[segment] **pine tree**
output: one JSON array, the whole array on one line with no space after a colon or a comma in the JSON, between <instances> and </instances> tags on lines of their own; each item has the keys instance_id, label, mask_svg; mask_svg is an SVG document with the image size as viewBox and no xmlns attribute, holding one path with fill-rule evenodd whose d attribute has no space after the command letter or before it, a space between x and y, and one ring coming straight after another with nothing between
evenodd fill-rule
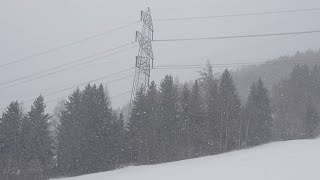
<instances>
[{"instance_id":1,"label":"pine tree","mask_svg":"<svg viewBox=\"0 0 320 180\"><path fill-rule=\"evenodd\" d=\"M306 107L305 122L305 134L307 138L311 138L317 136L319 133L319 128L320 118L312 102L312 100L310 96L308 99L307 109Z\"/></svg>"},{"instance_id":2,"label":"pine tree","mask_svg":"<svg viewBox=\"0 0 320 180\"><path fill-rule=\"evenodd\" d=\"M5 159L4 150L6 139L5 141L4 128L2 125L2 120L0 117L0 178L3 178L4 180L4 175L5 163Z\"/></svg>"},{"instance_id":3,"label":"pine tree","mask_svg":"<svg viewBox=\"0 0 320 180\"><path fill-rule=\"evenodd\" d=\"M209 146L207 147L209 148L208 153L210 154L214 154L218 152L219 152L219 132L220 128L219 124L220 124L219 106L218 87L218 80L215 79L213 73L212 66L208 62L206 68L201 73L201 85L204 93L205 101L204 99L205 107L205 111L207 128L205 129L206 137L206 142L207 140Z\"/></svg>"},{"instance_id":4,"label":"pine tree","mask_svg":"<svg viewBox=\"0 0 320 180\"><path fill-rule=\"evenodd\" d=\"M112 139L111 146L112 144L114 148L114 152L116 152L116 154L112 157L114 158L114 162L113 163L115 168L121 167L122 166L126 164L126 141L125 143L126 137L126 133L124 119L123 113L121 112L118 118L117 116L116 119L113 123L111 131L113 135L112 134Z\"/></svg>"},{"instance_id":5,"label":"pine tree","mask_svg":"<svg viewBox=\"0 0 320 180\"><path fill-rule=\"evenodd\" d=\"M248 145L258 145L267 142L271 141L272 135L272 114L270 104L270 100L269 96L268 91L264 86L263 82L262 82L261 78L260 78L257 83L253 83L250 93L248 97L246 108L249 113L249 118L247 124L247 137Z\"/></svg>"},{"instance_id":6,"label":"pine tree","mask_svg":"<svg viewBox=\"0 0 320 180\"><path fill-rule=\"evenodd\" d=\"M188 85L189 84L185 83L180 97L179 98L180 111L179 114L179 127L180 131L179 144L179 149L181 150L177 151L181 154L181 159L194 157L192 152L193 151L192 135L191 122L190 113L191 115L190 108L191 104L190 97L190 90L188 89Z\"/></svg>"},{"instance_id":7,"label":"pine tree","mask_svg":"<svg viewBox=\"0 0 320 180\"><path fill-rule=\"evenodd\" d=\"M81 102L81 98L82 94L78 87L69 98L65 105L66 109L61 112L60 126L58 128L58 145L57 156L58 154L57 160L58 158L57 164L60 175L79 175L82 171L82 166L86 166L82 162L81 154L82 142L84 139L81 135L82 131L80 119L82 116Z\"/></svg>"},{"instance_id":8,"label":"pine tree","mask_svg":"<svg viewBox=\"0 0 320 180\"><path fill-rule=\"evenodd\" d=\"M159 149L160 159L161 162L169 161L173 161L174 159L178 157L176 148L178 133L179 131L177 115L178 115L177 106L177 89L173 81L173 77L167 74L164 79L161 81L160 85L159 102L160 100L159 111L161 115L159 128L160 136L159 134L161 148Z\"/></svg>"},{"instance_id":9,"label":"pine tree","mask_svg":"<svg viewBox=\"0 0 320 180\"><path fill-rule=\"evenodd\" d=\"M158 133L157 129L159 128L159 94L157 88L157 87L154 81L152 81L147 92L146 97L146 101L147 127L147 139L146 143L147 149L147 154L149 163L153 164L158 162L159 160L158 156L157 151L159 147Z\"/></svg>"},{"instance_id":10,"label":"pine tree","mask_svg":"<svg viewBox=\"0 0 320 180\"><path fill-rule=\"evenodd\" d=\"M146 128L145 124L147 116L146 111L146 98L144 90L145 89L141 87L139 91L137 93L132 105L131 115L129 121L129 130L131 138L130 140L131 162L131 163L138 164L144 164L146 161L144 154L145 156L145 148L144 143L146 136Z\"/></svg>"},{"instance_id":11,"label":"pine tree","mask_svg":"<svg viewBox=\"0 0 320 180\"><path fill-rule=\"evenodd\" d=\"M219 89L220 109L220 151L225 151L235 149L238 145L238 139L240 134L239 131L240 120L241 106L240 99L237 92L233 79L229 71L226 69L223 73L221 77Z\"/></svg>"},{"instance_id":12,"label":"pine tree","mask_svg":"<svg viewBox=\"0 0 320 180\"><path fill-rule=\"evenodd\" d=\"M22 153L21 141L22 137L21 132L21 127L23 119L23 114L21 110L21 106L16 100L8 106L6 111L3 113L0 126L2 131L0 136L1 138L0 143L1 141L1 149L3 168L1 173L4 179L18 179L21 175L21 162L22 156L21 151Z\"/></svg>"},{"instance_id":13,"label":"pine tree","mask_svg":"<svg viewBox=\"0 0 320 180\"><path fill-rule=\"evenodd\" d=\"M29 162L38 163L41 169L41 172L43 172L44 176L48 177L49 170L52 166L53 154L53 140L51 139L48 124L49 114L45 114L45 109L46 105L44 104L44 100L42 96L40 96L33 102L35 103L31 106L31 110L28 113L26 121L27 121L26 126L27 131L23 134L26 136L28 144L25 146L29 146L28 149L30 152L30 157Z\"/></svg>"},{"instance_id":14,"label":"pine tree","mask_svg":"<svg viewBox=\"0 0 320 180\"><path fill-rule=\"evenodd\" d=\"M304 123L305 107L307 103L309 94L313 98L317 97L311 93L316 89L312 87L317 83L312 82L311 72L308 66L304 65L296 65L293 69L291 74L289 78L281 81L274 89L273 100L273 104L275 111L275 128L277 135L278 139L284 140L288 139L303 138L305 131ZM314 94L319 94L318 92Z\"/></svg>"},{"instance_id":15,"label":"pine tree","mask_svg":"<svg viewBox=\"0 0 320 180\"><path fill-rule=\"evenodd\" d=\"M83 137L84 141L82 141L81 153L82 161L85 165L83 171L89 173L95 172L107 169L113 166L112 162L107 162L115 153L114 148L111 144L111 136L112 120L113 114L112 110L109 106L110 103L102 85L98 87L95 85L91 86L87 85L83 91L81 101L82 116L80 119L82 132L81 136ZM107 152L107 147L111 148Z\"/></svg>"},{"instance_id":16,"label":"pine tree","mask_svg":"<svg viewBox=\"0 0 320 180\"><path fill-rule=\"evenodd\" d=\"M109 98L102 85L98 87L95 85L91 86L89 83L82 92L78 88L69 98L69 102L66 103L66 111L62 113L59 137L58 160L59 169L66 172L68 174L78 174L91 173L105 170L115 168L116 164L117 151L117 147L113 144L117 138L114 132L116 118L117 118L115 114L111 108L111 104Z\"/></svg>"},{"instance_id":17,"label":"pine tree","mask_svg":"<svg viewBox=\"0 0 320 180\"><path fill-rule=\"evenodd\" d=\"M190 102L191 100L190 107L190 128L192 140L192 144L195 149L194 156L197 157L205 154L204 148L205 149L208 142L206 140L205 127L206 129L207 125L205 122L206 117L205 116L203 105L203 101L201 95L200 88L197 80L194 84L192 90L190 97Z\"/></svg>"},{"instance_id":18,"label":"pine tree","mask_svg":"<svg viewBox=\"0 0 320 180\"><path fill-rule=\"evenodd\" d=\"M255 103L257 88L256 89L256 84L257 83L253 82L250 88L250 92L248 96L245 108L245 114L244 112L245 117L243 118L245 126L244 131L244 143L246 147L249 143L249 130L251 122L254 116L253 114L254 114Z\"/></svg>"}]
</instances>

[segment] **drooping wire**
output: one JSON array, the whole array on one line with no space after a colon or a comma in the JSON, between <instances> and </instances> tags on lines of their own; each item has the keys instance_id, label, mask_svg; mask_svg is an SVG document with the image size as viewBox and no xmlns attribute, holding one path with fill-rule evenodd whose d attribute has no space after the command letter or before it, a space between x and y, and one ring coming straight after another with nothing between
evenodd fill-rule
<instances>
[{"instance_id":1,"label":"drooping wire","mask_svg":"<svg viewBox=\"0 0 320 180\"><path fill-rule=\"evenodd\" d=\"M100 37L106 34L116 31L129 27L136 24L140 22L141 21L135 21L122 26L121 26L111 29L106 30L106 31L89 36L84 38L67 43L53 48L42 51L26 56L4 64L0 64L0 68L4 68L4 67L22 62L30 60L33 58L47 54L63 49L68 47L73 46L77 44L81 44L83 42Z\"/></svg>"},{"instance_id":2,"label":"drooping wire","mask_svg":"<svg viewBox=\"0 0 320 180\"><path fill-rule=\"evenodd\" d=\"M294 35L309 34L320 33L320 30L310 30L306 31L288 32L277 33L273 33L257 34L240 35L230 36L224 36L206 37L201 37L189 38L185 38L177 39L179 38L173 39L158 39L152 41L154 42L168 42L185 41L189 41L208 40L215 40L230 39L249 38L265 37L276 36L285 36Z\"/></svg>"},{"instance_id":3,"label":"drooping wire","mask_svg":"<svg viewBox=\"0 0 320 180\"><path fill-rule=\"evenodd\" d=\"M93 59L89 61L84 62L80 64L76 64L70 67L67 67L63 69L51 72L46 73L46 74L34 77L35 78L28 79L24 81L20 82L10 85L1 88L4 89L10 88L12 87L23 84L29 82L39 79L47 77L58 73L74 69L75 67L87 64L98 60L113 56L117 54L119 54L133 48L135 48L135 46L130 48L129 48L110 54L100 57ZM109 61L110 62L113 60Z\"/></svg>"},{"instance_id":4,"label":"drooping wire","mask_svg":"<svg viewBox=\"0 0 320 180\"><path fill-rule=\"evenodd\" d=\"M320 65L320 59L311 59L313 60L299 61L270 61L264 62L260 61L254 62L233 63L224 63L210 64L214 67L238 67L245 66L264 65L272 65L291 64L314 64L319 63ZM177 64L173 65L158 65L154 66L154 69L164 70L167 69L194 69L207 67L207 65L201 64Z\"/></svg>"},{"instance_id":5,"label":"drooping wire","mask_svg":"<svg viewBox=\"0 0 320 180\"><path fill-rule=\"evenodd\" d=\"M71 87L66 88L56 91L46 94L42 95L45 97L47 97L58 94L59 93L67 91L78 87L81 86L97 81L108 78L112 76L120 74L127 71L133 70L134 69L133 67L131 68L126 69L113 73L109 74L99 78L84 82ZM103 83L103 85L107 85L111 83L118 82L118 81L132 77L133 77L133 74L120 78L109 81L105 83ZM24 102L22 103L27 103L32 102L36 99L35 98L31 98L27 100L22 101ZM0 108L0 110L3 110L7 108L5 108ZM60 99L65 98L69 96L65 96Z\"/></svg>"},{"instance_id":6,"label":"drooping wire","mask_svg":"<svg viewBox=\"0 0 320 180\"><path fill-rule=\"evenodd\" d=\"M49 68L45 69L41 71L37 72L27 75L14 79L3 82L0 83L0 86L6 85L15 82L22 80L27 79L36 75L42 74L43 73L47 73L50 71L58 69L63 67L66 66L80 62L81 62L88 59L92 58L96 56L104 54L108 52L112 51L125 47L134 43L135 42L130 42L132 43L127 43L116 47L99 52L92 55L90 55L86 57L78 59L65 63ZM95 60L97 59L86 61L87 62L91 62ZM104 58L105 56L101 57Z\"/></svg>"},{"instance_id":7,"label":"drooping wire","mask_svg":"<svg viewBox=\"0 0 320 180\"><path fill-rule=\"evenodd\" d=\"M306 9L297 9L285 10L269 11L259 12L249 13L231 14L218 15L208 16L196 16L190 17L172 18L154 19L154 21L179 21L190 20L209 19L225 18L236 17L253 16L262 15L279 14L296 13L301 12L320 11L320 8L310 8Z\"/></svg>"},{"instance_id":8,"label":"drooping wire","mask_svg":"<svg viewBox=\"0 0 320 180\"><path fill-rule=\"evenodd\" d=\"M54 99L44 102L47 104L57 102L66 98L68 98L68 96L63 96L65 97L61 97ZM112 100L112 98L116 98L120 97L124 95L130 94L131 92L132 91L128 91L123 93L117 94L115 95L110 97ZM4 110L2 109L0 109L0 110Z\"/></svg>"}]
</instances>

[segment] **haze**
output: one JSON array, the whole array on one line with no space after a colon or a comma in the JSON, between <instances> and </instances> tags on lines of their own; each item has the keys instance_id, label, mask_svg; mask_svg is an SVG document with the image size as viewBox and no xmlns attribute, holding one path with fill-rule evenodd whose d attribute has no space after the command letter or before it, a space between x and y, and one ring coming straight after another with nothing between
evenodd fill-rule
<instances>
[{"instance_id":1,"label":"haze","mask_svg":"<svg viewBox=\"0 0 320 180\"><path fill-rule=\"evenodd\" d=\"M1 24L0 33L0 64L8 63L22 57L48 49L139 20L140 12L149 5L154 19L165 18L203 16L284 10L320 7L320 0L291 0L289 4L287 0L198 0L137 0L133 1L127 0L108 1L102 0L54 0L49 1L39 0L1 0L0 5L0 20ZM155 58L155 65L204 64L208 58L213 63L255 62L263 61L285 55L293 54L297 51L303 51L309 49L318 49L320 45L320 34L308 35L222 40L183 42L154 42L153 47ZM290 32L320 29L320 22L316 17L320 16L320 11L312 11L312 12L228 18L164 22L154 22L155 30L155 39L180 38L237 35L265 33ZM0 107L6 107L12 99L21 101L37 97L40 93L45 94L101 77L134 66L137 47L124 53L100 60L96 62L75 68L40 79L8 88L1 86ZM24 62L1 68L0 73L0 82L4 82L93 54L103 50L134 41L135 31L141 29L141 23L77 45L34 58ZM196 69L182 70L152 70L152 79L158 81L166 74L173 74L183 80L195 79L197 75ZM107 85L111 96L131 90L133 78L129 78ZM117 107L121 106L129 100L130 95L126 95L112 99L113 105ZM103 83L132 74L133 70L119 75L96 82ZM69 95L71 90L44 99L49 100ZM50 110L56 104L48 104Z\"/></svg>"}]
</instances>

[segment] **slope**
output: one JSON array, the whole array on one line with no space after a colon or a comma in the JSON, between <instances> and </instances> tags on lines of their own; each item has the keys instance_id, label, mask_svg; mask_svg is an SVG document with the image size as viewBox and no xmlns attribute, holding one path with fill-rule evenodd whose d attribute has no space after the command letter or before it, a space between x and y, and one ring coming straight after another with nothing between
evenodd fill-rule
<instances>
[{"instance_id":1,"label":"slope","mask_svg":"<svg viewBox=\"0 0 320 180\"><path fill-rule=\"evenodd\" d=\"M94 174L70 178L60 179L59 180L118 180L126 180L124 179L137 180L192 180L198 179L205 180L213 179L226 180L232 180L236 179L243 180L290 180L313 179L320 179L320 176L317 165L320 161L320 139L315 139L313 140L301 140L282 142L271 143L266 145L245 150L237 151L220 155L206 157L195 159L157 165L148 166L130 167L118 170Z\"/></svg>"}]
</instances>

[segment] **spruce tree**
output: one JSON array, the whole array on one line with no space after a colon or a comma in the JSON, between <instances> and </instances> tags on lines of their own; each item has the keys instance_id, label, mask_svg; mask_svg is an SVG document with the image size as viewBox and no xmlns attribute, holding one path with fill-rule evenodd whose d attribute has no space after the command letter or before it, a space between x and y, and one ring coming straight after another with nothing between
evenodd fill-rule
<instances>
[{"instance_id":1,"label":"spruce tree","mask_svg":"<svg viewBox=\"0 0 320 180\"><path fill-rule=\"evenodd\" d=\"M81 152L82 162L87 166L84 166L84 172L90 173L99 171L107 169L113 167L112 162L108 162L109 158L111 158L114 153L114 147L111 146L111 136L112 120L113 114L112 110L109 106L110 103L102 85L98 87L95 85L91 86L90 84L85 87L82 93L81 104L82 116L80 119L82 132L81 136L83 137ZM107 152L107 147L110 149Z\"/></svg>"},{"instance_id":2,"label":"spruce tree","mask_svg":"<svg viewBox=\"0 0 320 180\"><path fill-rule=\"evenodd\" d=\"M117 157L116 151L117 147L113 145L116 139L114 132L116 118L114 113L110 106L110 100L102 85L98 87L95 85L91 86L89 83L82 92L78 89L69 97L69 101L66 104L66 111L62 113L59 137L58 160L59 168L69 174L80 174L97 172L113 168L116 166L116 161L115 157Z\"/></svg>"},{"instance_id":3,"label":"spruce tree","mask_svg":"<svg viewBox=\"0 0 320 180\"><path fill-rule=\"evenodd\" d=\"M5 143L6 139L5 141L4 131L4 127L2 125L2 120L0 117L0 177L3 178L4 178L3 174L4 172L5 166L5 162L4 149Z\"/></svg>"},{"instance_id":4,"label":"spruce tree","mask_svg":"<svg viewBox=\"0 0 320 180\"><path fill-rule=\"evenodd\" d=\"M127 145L125 141L126 139L126 134L124 118L122 111L119 116L120 117L114 117L116 118L114 122L112 123L112 127L111 131L112 135L112 140L111 145L113 146L115 154L113 157L114 161L111 163L113 163L115 168L121 167L122 166L126 164L126 145Z\"/></svg>"},{"instance_id":5,"label":"spruce tree","mask_svg":"<svg viewBox=\"0 0 320 180\"><path fill-rule=\"evenodd\" d=\"M82 173L82 166L86 166L82 163L81 150L82 146L82 142L84 139L81 135L82 130L80 122L80 119L82 115L81 102L81 98L82 94L78 88L70 95L69 100L65 103L66 109L61 112L60 126L58 128L58 135L57 164L60 175L76 175Z\"/></svg>"},{"instance_id":6,"label":"spruce tree","mask_svg":"<svg viewBox=\"0 0 320 180\"><path fill-rule=\"evenodd\" d=\"M190 94L191 94L187 83L185 83L181 94L179 98L180 109L179 122L180 135L179 140L179 150L182 159L186 158L190 158L194 156L193 155L192 150L193 152L192 134L190 112L191 101L190 100Z\"/></svg>"},{"instance_id":7,"label":"spruce tree","mask_svg":"<svg viewBox=\"0 0 320 180\"><path fill-rule=\"evenodd\" d=\"M243 123L245 124L244 133L244 142L245 146L249 145L249 130L251 122L254 116L254 113L256 94L257 91L256 84L257 83L253 82L250 88L250 92L247 99L246 103L244 116L246 116L242 119L244 120Z\"/></svg>"},{"instance_id":8,"label":"spruce tree","mask_svg":"<svg viewBox=\"0 0 320 180\"><path fill-rule=\"evenodd\" d=\"M175 85L173 81L173 77L167 74L164 79L161 81L160 85L159 102L160 100L159 110L161 115L159 128L160 136L159 134L161 148L159 149L160 157L160 161L164 162L165 161L173 160L178 157L176 148L178 133L179 132L177 116L178 115L177 106L177 90Z\"/></svg>"},{"instance_id":9,"label":"spruce tree","mask_svg":"<svg viewBox=\"0 0 320 180\"><path fill-rule=\"evenodd\" d=\"M317 97L311 93L316 89L312 86L317 83L312 82L310 70L308 66L304 65L296 65L293 69L291 74L289 78L282 80L274 89L273 100L273 104L275 111L275 127L278 139L283 140L288 139L303 138L305 131L304 122L306 105L308 100L308 96L311 95L313 99ZM318 92L314 94L319 94Z\"/></svg>"},{"instance_id":10,"label":"spruce tree","mask_svg":"<svg viewBox=\"0 0 320 180\"><path fill-rule=\"evenodd\" d=\"M319 128L320 118L312 102L311 96L310 98L309 96L308 101L305 116L305 123L304 121L305 129L305 134L307 138L312 138L318 135L319 135Z\"/></svg>"},{"instance_id":11,"label":"spruce tree","mask_svg":"<svg viewBox=\"0 0 320 180\"><path fill-rule=\"evenodd\" d=\"M147 116L146 111L146 102L145 104L146 99L144 89L142 86L139 91L138 91L134 100L132 103L132 107L131 114L129 121L129 127L130 137L131 135L130 143L131 163L138 164L142 164L146 162L145 156L145 149L146 151L144 144L146 137L146 128L145 124Z\"/></svg>"},{"instance_id":12,"label":"spruce tree","mask_svg":"<svg viewBox=\"0 0 320 180\"><path fill-rule=\"evenodd\" d=\"M27 116L27 122L30 123L27 128L28 130L27 134L23 134L28 138L27 142L28 142L27 146L29 146L30 153L31 159L28 161L32 161L35 163L39 163L42 171L46 177L48 177L50 168L52 167L53 153L53 143L52 139L50 135L48 124L49 114L45 114L45 109L46 105L44 103L44 98L40 95L34 102L32 106L30 111Z\"/></svg>"},{"instance_id":13,"label":"spruce tree","mask_svg":"<svg viewBox=\"0 0 320 180\"><path fill-rule=\"evenodd\" d=\"M218 86L218 80L215 79L213 73L212 65L209 64L211 63L207 63L207 65L205 69L201 72L201 86L203 90L204 96L205 111L207 128L205 128L206 137L208 144L208 149L209 147L208 153L213 154L219 152L219 135L220 125L219 127L220 122L219 107Z\"/></svg>"},{"instance_id":14,"label":"spruce tree","mask_svg":"<svg viewBox=\"0 0 320 180\"><path fill-rule=\"evenodd\" d=\"M157 131L159 127L159 93L157 89L157 87L154 81L152 81L147 92L146 96L146 100L147 126L147 142L146 140L147 148L147 154L149 163L153 164L158 162L159 161L157 151L159 147L158 138L158 131Z\"/></svg>"},{"instance_id":15,"label":"spruce tree","mask_svg":"<svg viewBox=\"0 0 320 180\"><path fill-rule=\"evenodd\" d=\"M21 110L21 105L16 101L10 103L5 112L3 113L0 126L2 131L0 132L1 141L0 139L1 145L1 151L3 167L1 174L4 179L18 179L21 175L21 166L22 154L21 139L22 141L21 127L23 119L23 114Z\"/></svg>"},{"instance_id":16,"label":"spruce tree","mask_svg":"<svg viewBox=\"0 0 320 180\"><path fill-rule=\"evenodd\" d=\"M247 125L247 137L248 145L258 145L267 142L271 141L272 135L272 114L270 104L270 100L269 96L268 91L264 86L263 82L262 82L261 78L260 78L257 83L253 83L250 93L248 97L246 108L248 113L249 113Z\"/></svg>"},{"instance_id":17,"label":"spruce tree","mask_svg":"<svg viewBox=\"0 0 320 180\"><path fill-rule=\"evenodd\" d=\"M207 124L205 122L206 119L203 106L203 101L201 95L200 88L197 80L194 84L192 90L190 97L190 102L191 100L190 107L190 131L192 139L192 145L195 149L194 154L195 157L202 155L204 155L205 151L203 150L205 149L208 142L207 142L206 138L205 129Z\"/></svg>"},{"instance_id":18,"label":"spruce tree","mask_svg":"<svg viewBox=\"0 0 320 180\"><path fill-rule=\"evenodd\" d=\"M220 81L219 89L220 111L220 147L220 151L225 151L235 149L238 145L238 138L240 134L239 129L240 122L241 104L233 79L229 71L226 69L222 74Z\"/></svg>"}]
</instances>

